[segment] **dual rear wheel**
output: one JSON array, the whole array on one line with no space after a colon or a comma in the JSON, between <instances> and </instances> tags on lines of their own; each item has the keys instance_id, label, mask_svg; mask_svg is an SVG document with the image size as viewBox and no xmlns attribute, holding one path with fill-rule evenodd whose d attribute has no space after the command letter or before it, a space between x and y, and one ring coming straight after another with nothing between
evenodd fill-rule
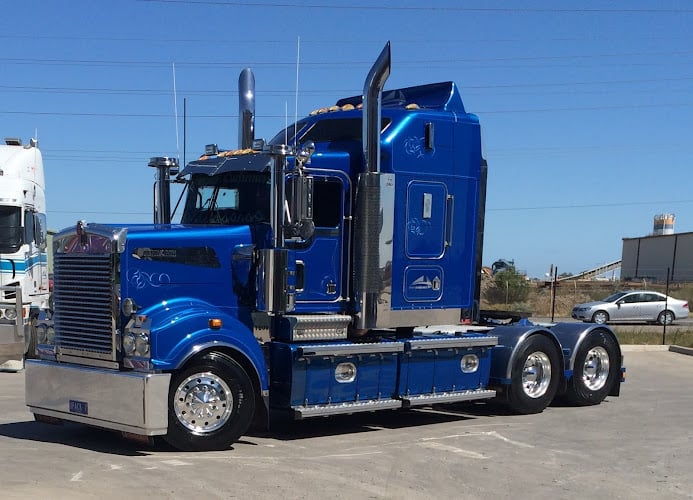
<instances>
[{"instance_id":1,"label":"dual rear wheel","mask_svg":"<svg viewBox=\"0 0 693 500\"><path fill-rule=\"evenodd\" d=\"M511 382L508 392L508 404L515 413L525 414L540 413L555 399L561 385L561 377L562 365L558 348L549 338L541 335L533 335L525 341L513 363ZM579 346L575 356L572 376L566 385L566 392L560 396L574 404L582 406L599 404L610 392L620 375L620 359L619 350L615 340L607 331L597 329L589 333Z\"/></svg>"}]
</instances>

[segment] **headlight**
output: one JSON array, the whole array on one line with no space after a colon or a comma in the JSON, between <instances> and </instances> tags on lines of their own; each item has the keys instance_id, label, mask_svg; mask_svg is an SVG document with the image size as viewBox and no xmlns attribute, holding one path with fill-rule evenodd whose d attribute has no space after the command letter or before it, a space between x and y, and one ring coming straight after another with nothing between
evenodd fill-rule
<instances>
[{"instance_id":1,"label":"headlight","mask_svg":"<svg viewBox=\"0 0 693 500\"><path fill-rule=\"evenodd\" d=\"M17 317L17 312L15 308L9 308L5 310L5 316L7 320L14 321Z\"/></svg>"},{"instance_id":2,"label":"headlight","mask_svg":"<svg viewBox=\"0 0 693 500\"><path fill-rule=\"evenodd\" d=\"M145 332L141 332L136 335L135 342L135 354L139 356L145 356L149 354L150 347L149 346L149 337Z\"/></svg>"},{"instance_id":3,"label":"headlight","mask_svg":"<svg viewBox=\"0 0 693 500\"><path fill-rule=\"evenodd\" d=\"M128 330L123 337L123 350L126 355L133 355L135 352L135 347L136 337L134 333Z\"/></svg>"},{"instance_id":4,"label":"headlight","mask_svg":"<svg viewBox=\"0 0 693 500\"><path fill-rule=\"evenodd\" d=\"M461 359L460 366L463 373L473 373L478 370L479 364L479 357L475 354L466 354Z\"/></svg>"}]
</instances>

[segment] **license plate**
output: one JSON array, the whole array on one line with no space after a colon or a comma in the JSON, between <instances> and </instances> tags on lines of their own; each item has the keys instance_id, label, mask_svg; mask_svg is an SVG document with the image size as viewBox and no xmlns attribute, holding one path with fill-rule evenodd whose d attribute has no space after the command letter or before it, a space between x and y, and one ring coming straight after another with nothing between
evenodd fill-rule
<instances>
[{"instance_id":1,"label":"license plate","mask_svg":"<svg viewBox=\"0 0 693 500\"><path fill-rule=\"evenodd\" d=\"M88 403L86 402L74 400L69 400L69 410L71 413L75 413L84 415L88 415Z\"/></svg>"}]
</instances>

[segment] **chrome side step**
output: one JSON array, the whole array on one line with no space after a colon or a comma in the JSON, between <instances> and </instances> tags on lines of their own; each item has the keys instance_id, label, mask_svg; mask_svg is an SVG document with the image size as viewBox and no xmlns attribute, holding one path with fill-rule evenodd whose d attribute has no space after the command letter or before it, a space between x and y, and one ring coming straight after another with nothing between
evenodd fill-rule
<instances>
[{"instance_id":1,"label":"chrome side step","mask_svg":"<svg viewBox=\"0 0 693 500\"><path fill-rule=\"evenodd\" d=\"M297 420L313 417L371 411L376 411L386 409L394 409L402 407L402 401L397 399L383 399L379 400L372 400L360 402L350 402L330 404L305 406L291 406L294 411L294 415Z\"/></svg>"},{"instance_id":2,"label":"chrome side step","mask_svg":"<svg viewBox=\"0 0 693 500\"><path fill-rule=\"evenodd\" d=\"M447 403L485 399L489 399L495 397L497 391L485 389L472 390L449 392L434 394L428 394L402 397L403 407L405 408L441 403Z\"/></svg>"}]
</instances>

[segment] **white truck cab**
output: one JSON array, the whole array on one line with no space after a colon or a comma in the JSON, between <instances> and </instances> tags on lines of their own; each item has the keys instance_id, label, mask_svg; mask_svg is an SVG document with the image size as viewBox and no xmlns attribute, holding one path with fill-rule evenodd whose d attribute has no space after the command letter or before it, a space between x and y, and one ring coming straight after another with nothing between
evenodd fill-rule
<instances>
[{"instance_id":1,"label":"white truck cab","mask_svg":"<svg viewBox=\"0 0 693 500\"><path fill-rule=\"evenodd\" d=\"M22 369L25 356L33 357L36 342L34 325L39 315L49 308L49 288L45 188L42 156L36 140L32 139L25 146L20 139L8 138L0 146L0 370L16 371Z\"/></svg>"}]
</instances>

